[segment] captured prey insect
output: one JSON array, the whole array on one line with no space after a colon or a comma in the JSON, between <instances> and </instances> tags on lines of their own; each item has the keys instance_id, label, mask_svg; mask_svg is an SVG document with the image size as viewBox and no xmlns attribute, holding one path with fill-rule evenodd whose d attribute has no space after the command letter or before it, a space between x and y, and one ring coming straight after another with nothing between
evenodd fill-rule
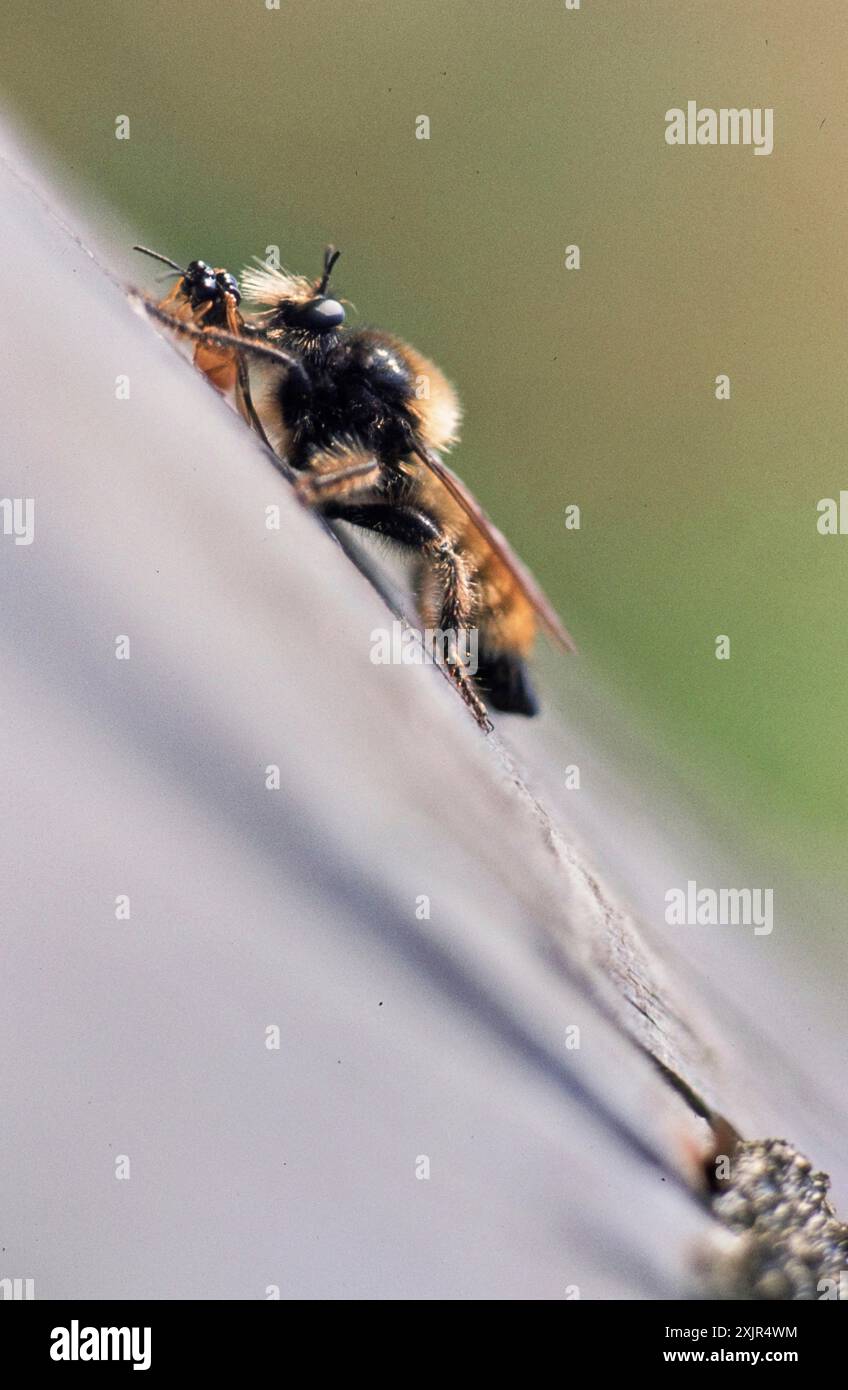
<instances>
[{"instance_id":1,"label":"captured prey insect","mask_svg":"<svg viewBox=\"0 0 848 1390\"><path fill-rule=\"evenodd\" d=\"M539 709L526 667L539 625L566 651L574 651L572 640L540 588L463 483L443 462L440 454L457 441L460 409L456 394L438 367L398 338L382 330L346 328L343 301L328 295L329 280L339 252L328 246L321 275L315 281L267 266L244 271L241 285L257 311L246 316L239 307L239 288L231 274L194 261L184 271L168 260L180 277L172 293L159 304L144 300L153 315L195 342L195 362L221 390L234 382L240 410L286 464L300 498L330 520L342 520L381 535L411 553L417 608L426 627L458 635L476 628L478 660L473 676L453 645L445 659L448 672L481 727L491 729L486 707L531 716ZM246 359L256 366L262 384L255 404Z\"/></svg>"},{"instance_id":2,"label":"captured prey insect","mask_svg":"<svg viewBox=\"0 0 848 1390\"><path fill-rule=\"evenodd\" d=\"M241 295L236 277L222 268L213 268L201 260L190 261L184 270L169 258L146 247L134 246L136 250L170 266L178 278L171 290L156 306L157 313L176 327L184 325L224 330L233 335L241 335L249 330L239 310ZM194 364L223 395L233 391L239 411L267 442L262 426L253 406L247 365L243 354L231 345L218 345L202 337L196 340L193 358Z\"/></svg>"}]
</instances>

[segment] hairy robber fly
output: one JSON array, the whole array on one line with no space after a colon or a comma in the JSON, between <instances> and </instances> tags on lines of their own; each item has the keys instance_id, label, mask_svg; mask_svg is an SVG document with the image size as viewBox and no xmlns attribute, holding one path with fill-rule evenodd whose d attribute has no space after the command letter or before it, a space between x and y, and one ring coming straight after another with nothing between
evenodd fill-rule
<instances>
[{"instance_id":1,"label":"hairy robber fly","mask_svg":"<svg viewBox=\"0 0 848 1390\"><path fill-rule=\"evenodd\" d=\"M457 442L461 407L453 389L439 369L409 345L383 330L346 328L344 303L328 294L329 278L340 252L328 246L321 275L315 281L266 266L245 271L241 284L257 311L246 316L241 310L238 284L230 273L193 260L184 270L162 256L181 278L161 303L145 302L152 315L195 341L194 361L221 390L235 384L240 410L286 464L300 498L330 520L342 520L385 537L412 553L417 608L425 626L453 633L478 630L478 668L473 677L457 656L446 658L449 674L482 727L491 729L486 707L530 716L539 709L526 666L540 624L564 650L574 651L572 640L540 588L463 483L442 461L441 452ZM246 360L261 368L262 385L255 405Z\"/></svg>"}]
</instances>

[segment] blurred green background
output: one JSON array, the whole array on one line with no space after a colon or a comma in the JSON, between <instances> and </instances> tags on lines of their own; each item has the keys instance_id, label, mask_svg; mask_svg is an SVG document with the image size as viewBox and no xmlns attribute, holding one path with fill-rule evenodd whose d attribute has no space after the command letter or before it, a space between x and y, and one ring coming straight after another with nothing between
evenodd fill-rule
<instances>
[{"instance_id":1,"label":"blurred green background","mask_svg":"<svg viewBox=\"0 0 848 1390\"><path fill-rule=\"evenodd\" d=\"M464 440L452 461L542 580L579 642L583 677L548 661L548 695L604 726L587 693L596 681L706 817L822 883L845 883L848 538L818 535L816 501L848 487L845 392L845 70L848 24L846 1L588 0L574 13L560 0L281 0L277 11L263 1L55 0L47 9L5 0L0 29L7 105L76 195L113 208L132 235L179 259L199 256L235 269L276 243L289 267L315 274L325 241L343 248L336 286L357 305L360 319L393 329L435 358L459 386L466 410ZM663 113L692 99L706 106L773 106L776 149L766 158L743 148L668 148ZM582 269L564 270L565 246L580 244ZM714 659L716 634L731 636L731 661ZM732 399L715 401L714 378L729 373ZM581 531L565 530L564 509L579 503ZM114 139L116 116L130 116L131 140ZM415 139L416 116L431 118L431 140ZM137 280L151 285L151 267L139 262Z\"/></svg>"}]
</instances>

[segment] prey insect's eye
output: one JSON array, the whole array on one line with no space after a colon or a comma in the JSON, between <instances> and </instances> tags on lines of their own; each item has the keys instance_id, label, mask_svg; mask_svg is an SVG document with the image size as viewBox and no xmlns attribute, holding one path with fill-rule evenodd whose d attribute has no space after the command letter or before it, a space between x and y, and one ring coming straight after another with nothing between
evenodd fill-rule
<instances>
[{"instance_id":1,"label":"prey insect's eye","mask_svg":"<svg viewBox=\"0 0 848 1390\"><path fill-rule=\"evenodd\" d=\"M333 329L341 325L345 319L345 312L343 306L336 300L323 297L317 297L300 306L297 311L296 322L297 326L319 333Z\"/></svg>"},{"instance_id":2,"label":"prey insect's eye","mask_svg":"<svg viewBox=\"0 0 848 1390\"><path fill-rule=\"evenodd\" d=\"M240 303L241 296L236 278L230 272L220 272L217 277L217 284L219 289L222 294L230 294L235 300L236 304Z\"/></svg>"},{"instance_id":3,"label":"prey insect's eye","mask_svg":"<svg viewBox=\"0 0 848 1390\"><path fill-rule=\"evenodd\" d=\"M195 283L192 288L192 295L194 300L198 303L217 299L221 292L216 278L213 274L204 277Z\"/></svg>"},{"instance_id":4,"label":"prey insect's eye","mask_svg":"<svg viewBox=\"0 0 848 1390\"><path fill-rule=\"evenodd\" d=\"M215 272L207 263L199 260L190 262L186 268L185 275L185 282L194 304L198 304L219 298L221 292Z\"/></svg>"}]
</instances>

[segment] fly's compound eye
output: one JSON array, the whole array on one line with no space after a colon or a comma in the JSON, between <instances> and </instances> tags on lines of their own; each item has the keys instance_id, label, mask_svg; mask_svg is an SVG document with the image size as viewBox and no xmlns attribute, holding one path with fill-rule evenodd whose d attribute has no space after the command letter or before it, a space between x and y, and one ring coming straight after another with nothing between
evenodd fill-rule
<instances>
[{"instance_id":1,"label":"fly's compound eye","mask_svg":"<svg viewBox=\"0 0 848 1390\"><path fill-rule=\"evenodd\" d=\"M228 295L232 296L236 303L240 303L241 296L236 278L230 272L219 272L217 276L217 285L222 295Z\"/></svg>"},{"instance_id":2,"label":"fly's compound eye","mask_svg":"<svg viewBox=\"0 0 848 1390\"><path fill-rule=\"evenodd\" d=\"M297 315L297 326L318 333L331 330L343 324L345 319L345 311L342 305L336 300L322 297L318 297L308 302L299 308Z\"/></svg>"}]
</instances>

